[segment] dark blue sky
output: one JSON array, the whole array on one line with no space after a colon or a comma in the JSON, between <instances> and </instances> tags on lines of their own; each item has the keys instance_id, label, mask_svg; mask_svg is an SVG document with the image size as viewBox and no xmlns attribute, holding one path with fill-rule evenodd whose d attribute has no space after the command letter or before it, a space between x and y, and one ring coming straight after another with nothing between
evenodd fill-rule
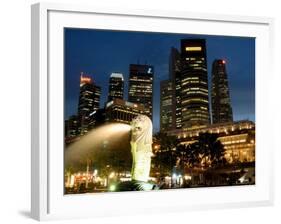
<instances>
[{"instance_id":1,"label":"dark blue sky","mask_svg":"<svg viewBox=\"0 0 281 224\"><path fill-rule=\"evenodd\" d=\"M209 85L210 89L211 66L214 59L225 59L229 83L231 101L233 110L234 120L249 119L255 121L255 38L219 36L179 34L117 31L74 29L67 28L65 31L65 118L77 113L79 90L79 85L80 71L91 75L97 85L101 86L102 90L101 103L102 107L107 99L109 75L113 72L120 72L124 75L125 83L125 99L127 99L128 91L129 64L137 63L144 64L149 64L154 66L153 112L153 121L154 131L159 131L160 89L160 81L169 78L168 69L170 49L172 47L180 48L180 40L186 38L202 38L206 39Z\"/></svg>"}]
</instances>

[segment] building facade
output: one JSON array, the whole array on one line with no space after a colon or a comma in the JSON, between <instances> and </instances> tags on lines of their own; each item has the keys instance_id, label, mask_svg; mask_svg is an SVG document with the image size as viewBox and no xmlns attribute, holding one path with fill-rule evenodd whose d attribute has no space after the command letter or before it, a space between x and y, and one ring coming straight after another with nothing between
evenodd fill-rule
<instances>
[{"instance_id":1,"label":"building facade","mask_svg":"<svg viewBox=\"0 0 281 224\"><path fill-rule=\"evenodd\" d=\"M179 52L176 48L172 47L170 52L169 61L169 76L172 83L172 127L175 129L180 129L182 126L181 102L181 57Z\"/></svg>"},{"instance_id":2,"label":"building facade","mask_svg":"<svg viewBox=\"0 0 281 224\"><path fill-rule=\"evenodd\" d=\"M89 130L90 130L99 126L103 125L105 123L106 119L106 117L105 108L101 108L99 109L98 109L92 113L90 114L89 119L89 126L88 124Z\"/></svg>"},{"instance_id":3,"label":"building facade","mask_svg":"<svg viewBox=\"0 0 281 224\"><path fill-rule=\"evenodd\" d=\"M77 136L78 132L78 119L77 115L74 115L70 116L68 120L65 120L65 138L72 138Z\"/></svg>"},{"instance_id":4,"label":"building facade","mask_svg":"<svg viewBox=\"0 0 281 224\"><path fill-rule=\"evenodd\" d=\"M81 72L80 79L80 90L78 108L78 120L79 124L78 133L79 135L83 135L87 133L89 130L89 122L90 122L89 118L92 113L99 109L100 105L101 88L100 87L95 85L91 77L87 76L82 73Z\"/></svg>"},{"instance_id":5,"label":"building facade","mask_svg":"<svg viewBox=\"0 0 281 224\"><path fill-rule=\"evenodd\" d=\"M132 120L134 118L138 115L140 114L144 114L145 112L145 107L141 104L132 103L130 102L119 99L114 99L106 104L105 111L105 118L106 122L119 122L129 124Z\"/></svg>"},{"instance_id":6,"label":"building facade","mask_svg":"<svg viewBox=\"0 0 281 224\"><path fill-rule=\"evenodd\" d=\"M130 64L129 69L129 78L128 101L137 104L141 104L143 105L145 109L145 113L143 114L147 115L152 121L153 109L153 80L154 70L153 66L149 65L134 64Z\"/></svg>"},{"instance_id":7,"label":"building facade","mask_svg":"<svg viewBox=\"0 0 281 224\"><path fill-rule=\"evenodd\" d=\"M119 99L123 99L124 95L124 79L122 74L120 73L112 73L109 80L108 100L108 102L113 100L114 99L118 98Z\"/></svg>"},{"instance_id":8,"label":"building facade","mask_svg":"<svg viewBox=\"0 0 281 224\"><path fill-rule=\"evenodd\" d=\"M163 132L174 129L173 128L173 89L172 82L169 80L163 80L165 81L161 81L160 86L160 131Z\"/></svg>"},{"instance_id":9,"label":"building facade","mask_svg":"<svg viewBox=\"0 0 281 224\"><path fill-rule=\"evenodd\" d=\"M191 128L185 131L181 130L176 130L168 132L169 135L175 136L179 139L181 143L186 145L194 143L198 138L200 133L214 133L219 135L218 140L220 140L224 147L225 151L225 156L226 160L230 163L245 162L255 162L255 123L251 121L246 120L242 120L242 121L222 123L209 125L201 128Z\"/></svg>"},{"instance_id":10,"label":"building facade","mask_svg":"<svg viewBox=\"0 0 281 224\"><path fill-rule=\"evenodd\" d=\"M206 56L206 44L204 39L182 39L181 42L181 59L182 63L181 74L181 103L182 127L185 128L207 125L210 123L209 108L208 85L207 65Z\"/></svg>"},{"instance_id":11,"label":"building facade","mask_svg":"<svg viewBox=\"0 0 281 224\"><path fill-rule=\"evenodd\" d=\"M212 114L212 123L216 124L217 123L232 122L233 120L233 116L230 98L228 82L227 74L226 69L226 61L221 59L215 59L212 65L212 85L211 92Z\"/></svg>"}]
</instances>

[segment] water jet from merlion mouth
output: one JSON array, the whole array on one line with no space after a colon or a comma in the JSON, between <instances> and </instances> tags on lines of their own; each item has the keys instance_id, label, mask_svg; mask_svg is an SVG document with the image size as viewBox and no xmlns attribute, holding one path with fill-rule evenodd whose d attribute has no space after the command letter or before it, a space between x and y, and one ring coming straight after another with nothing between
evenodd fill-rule
<instances>
[{"instance_id":1,"label":"water jet from merlion mouth","mask_svg":"<svg viewBox=\"0 0 281 224\"><path fill-rule=\"evenodd\" d=\"M120 123L112 123L110 124L106 124L92 130L82 137L77 141L71 144L65 148L65 167L73 167L81 162L87 160L85 159L93 158L97 161L107 163L105 162L110 161L110 155L106 156L109 158L100 158L105 152L109 154L116 150L123 151L129 153L127 149L123 148L129 148L129 143L131 126L126 124Z\"/></svg>"}]
</instances>

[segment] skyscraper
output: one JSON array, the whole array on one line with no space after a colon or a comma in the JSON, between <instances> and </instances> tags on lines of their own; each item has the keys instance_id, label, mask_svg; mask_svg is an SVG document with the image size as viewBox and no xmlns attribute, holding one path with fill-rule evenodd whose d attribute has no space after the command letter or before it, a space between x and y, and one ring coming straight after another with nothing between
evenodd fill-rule
<instances>
[{"instance_id":1,"label":"skyscraper","mask_svg":"<svg viewBox=\"0 0 281 224\"><path fill-rule=\"evenodd\" d=\"M90 115L96 111L98 108L99 110L100 102L101 89L98 85L97 87L92 80L92 78L81 73L80 78L80 91L78 109L78 115L79 125L78 132L81 136L88 132L89 128L89 119Z\"/></svg>"},{"instance_id":2,"label":"skyscraper","mask_svg":"<svg viewBox=\"0 0 281 224\"><path fill-rule=\"evenodd\" d=\"M173 112L173 91L172 82L169 80L165 80L160 82L160 92L161 90L160 97L160 131L163 132L174 129L173 128L173 116L172 118Z\"/></svg>"},{"instance_id":3,"label":"skyscraper","mask_svg":"<svg viewBox=\"0 0 281 224\"><path fill-rule=\"evenodd\" d=\"M123 99L124 89L124 79L122 74L120 73L112 73L109 80L109 85L108 98L108 102L113 100L114 99L118 98L119 99Z\"/></svg>"},{"instance_id":4,"label":"skyscraper","mask_svg":"<svg viewBox=\"0 0 281 224\"><path fill-rule=\"evenodd\" d=\"M152 121L153 109L153 77L154 71L153 66L149 65L134 64L130 64L129 71L129 88L128 101L133 103L142 104L144 105L145 109L145 115L147 115Z\"/></svg>"},{"instance_id":5,"label":"skyscraper","mask_svg":"<svg viewBox=\"0 0 281 224\"><path fill-rule=\"evenodd\" d=\"M209 110L208 87L207 63L206 58L206 44L204 39L182 39L181 42L181 58L182 62L181 77L181 100L182 122L182 128L188 128L196 126L206 125L210 123Z\"/></svg>"},{"instance_id":6,"label":"skyscraper","mask_svg":"<svg viewBox=\"0 0 281 224\"><path fill-rule=\"evenodd\" d=\"M173 129L177 129L181 128L182 124L181 105L181 59L179 51L176 48L172 47L171 49L169 61L169 76L171 81L172 87L172 127Z\"/></svg>"},{"instance_id":7,"label":"skyscraper","mask_svg":"<svg viewBox=\"0 0 281 224\"><path fill-rule=\"evenodd\" d=\"M226 68L226 64L225 60L219 59L215 59L212 65L212 87L211 91L212 113L212 123L215 124L215 123L232 122L233 120L233 116L232 109L230 101L230 97L228 83Z\"/></svg>"}]
</instances>

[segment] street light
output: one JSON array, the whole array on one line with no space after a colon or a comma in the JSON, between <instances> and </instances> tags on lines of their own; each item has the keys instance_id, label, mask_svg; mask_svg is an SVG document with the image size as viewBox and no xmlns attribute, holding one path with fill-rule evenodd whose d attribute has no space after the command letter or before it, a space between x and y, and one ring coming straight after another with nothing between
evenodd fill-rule
<instances>
[{"instance_id":1,"label":"street light","mask_svg":"<svg viewBox=\"0 0 281 224\"><path fill-rule=\"evenodd\" d=\"M112 184L114 185L110 185L109 190L110 191L115 191L116 189L116 185Z\"/></svg>"}]
</instances>

